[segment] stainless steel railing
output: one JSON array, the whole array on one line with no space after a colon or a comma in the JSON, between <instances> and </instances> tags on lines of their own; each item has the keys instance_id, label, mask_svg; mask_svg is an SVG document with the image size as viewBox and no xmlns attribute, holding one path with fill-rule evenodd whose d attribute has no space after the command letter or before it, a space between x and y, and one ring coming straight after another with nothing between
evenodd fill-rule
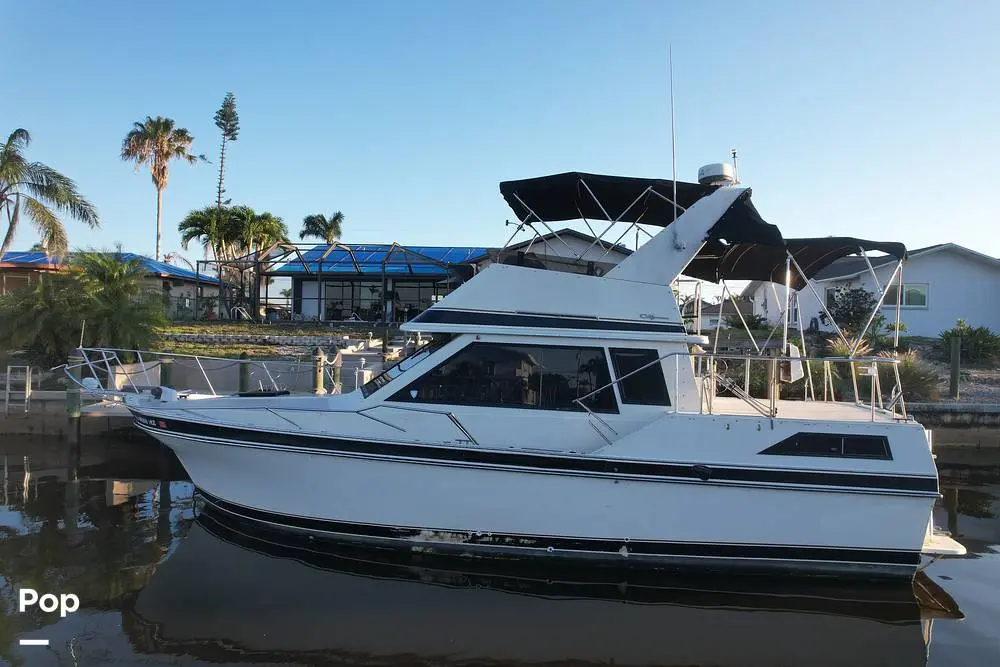
<instances>
[{"instance_id":1,"label":"stainless steel railing","mask_svg":"<svg viewBox=\"0 0 1000 667\"><path fill-rule=\"evenodd\" d=\"M612 427L585 404L588 399L659 363L667 375L674 376L670 411L706 414L719 414L714 401L720 388L741 400L762 416L774 419L778 414L783 370L791 370L794 364L801 367L805 401L846 403L869 408L871 422L879 415L905 420L907 416L897 358L873 356L857 357L771 356L747 354L723 354L703 352L671 352L645 364L574 400L595 420L595 429L607 442L611 442L604 431L617 435ZM697 410L682 410L681 367L683 357L689 359L698 399ZM767 397L753 396L751 364L762 364L767 370ZM851 401L836 400L836 381L838 366L844 366L849 373ZM887 402L884 397L879 367L891 367L893 384ZM823 387L821 401L817 400L812 376L814 363L821 364ZM733 361L742 362L743 380L742 386L730 373ZM863 400L859 376L870 377L867 400Z\"/></svg>"}]
</instances>

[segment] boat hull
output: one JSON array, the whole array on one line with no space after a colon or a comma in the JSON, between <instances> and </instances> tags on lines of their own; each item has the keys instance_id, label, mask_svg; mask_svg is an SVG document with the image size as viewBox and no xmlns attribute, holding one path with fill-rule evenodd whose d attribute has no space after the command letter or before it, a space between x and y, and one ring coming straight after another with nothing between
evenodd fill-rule
<instances>
[{"instance_id":1,"label":"boat hull","mask_svg":"<svg viewBox=\"0 0 1000 667\"><path fill-rule=\"evenodd\" d=\"M618 567L627 566L867 576L912 578L921 563L920 550L935 494L881 489L849 489L822 482L812 486L791 475L792 483L780 483L773 473L760 477L772 482L619 475L614 471L590 474L554 469L529 469L453 458L447 461L356 452L308 450L165 431L136 422L176 453L207 501L230 514L311 535L424 552L489 557L529 556L581 560Z\"/></svg>"}]
</instances>

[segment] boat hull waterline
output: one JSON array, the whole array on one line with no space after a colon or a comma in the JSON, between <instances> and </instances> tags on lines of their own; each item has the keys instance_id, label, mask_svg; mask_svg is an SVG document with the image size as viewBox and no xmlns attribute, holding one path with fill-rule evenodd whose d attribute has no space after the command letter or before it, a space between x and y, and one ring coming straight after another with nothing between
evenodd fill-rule
<instances>
[{"instance_id":1,"label":"boat hull waterline","mask_svg":"<svg viewBox=\"0 0 1000 667\"><path fill-rule=\"evenodd\" d=\"M699 478L690 464L663 465L664 475L598 472L463 461L459 448L430 447L427 451L453 450L454 459L287 447L278 435L249 442L176 432L154 427L136 411L138 426L174 451L207 501L229 514L298 532L401 549L468 556L567 558L614 566L679 568L911 578L922 565L923 536L912 529L926 522L936 498L936 479L899 476L854 475L860 487L843 487L851 476L795 471L739 469L708 480Z\"/></svg>"}]
</instances>

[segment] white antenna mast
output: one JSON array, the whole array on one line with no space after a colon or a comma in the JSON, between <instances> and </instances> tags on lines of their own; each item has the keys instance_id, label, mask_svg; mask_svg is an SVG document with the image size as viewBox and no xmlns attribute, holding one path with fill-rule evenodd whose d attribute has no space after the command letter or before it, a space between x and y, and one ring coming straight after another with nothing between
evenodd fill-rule
<instances>
[{"instance_id":1,"label":"white antenna mast","mask_svg":"<svg viewBox=\"0 0 1000 667\"><path fill-rule=\"evenodd\" d=\"M670 91L671 130L672 167L674 215L674 220L676 223L677 213L677 189L676 180L677 176L676 157L675 120L674 107L673 78L672 55L672 44L668 46L669 69Z\"/></svg>"},{"instance_id":2,"label":"white antenna mast","mask_svg":"<svg viewBox=\"0 0 1000 667\"><path fill-rule=\"evenodd\" d=\"M737 184L739 183L739 175L737 157L737 148L731 149L731 154L733 163L734 175L734 179Z\"/></svg>"},{"instance_id":3,"label":"white antenna mast","mask_svg":"<svg viewBox=\"0 0 1000 667\"><path fill-rule=\"evenodd\" d=\"M673 219L676 224L677 216L677 182L676 149L675 118L674 109L673 77L672 54L672 43L668 47L670 92L671 134L672 170L673 194ZM674 249L681 250L685 247L681 241L675 224L673 226Z\"/></svg>"}]
</instances>

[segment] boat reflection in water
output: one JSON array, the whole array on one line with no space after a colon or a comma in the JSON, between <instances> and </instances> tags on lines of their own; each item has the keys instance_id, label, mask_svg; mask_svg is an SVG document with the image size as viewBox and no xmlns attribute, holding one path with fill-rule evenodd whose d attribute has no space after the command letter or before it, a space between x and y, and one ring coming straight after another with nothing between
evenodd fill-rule
<instances>
[{"instance_id":1,"label":"boat reflection in water","mask_svg":"<svg viewBox=\"0 0 1000 667\"><path fill-rule=\"evenodd\" d=\"M712 579L700 580L614 574L578 576L567 570L500 572L494 562L477 569L475 560L455 565L372 551L320 548L306 538L265 532L206 507L174 554L161 564L146 588L126 601L122 625L140 652L181 654L216 661L352 665L593 664L640 665L907 665L926 665L934 618L962 618L955 601L921 573L913 584L847 585L837 582Z\"/></svg>"}]
</instances>

